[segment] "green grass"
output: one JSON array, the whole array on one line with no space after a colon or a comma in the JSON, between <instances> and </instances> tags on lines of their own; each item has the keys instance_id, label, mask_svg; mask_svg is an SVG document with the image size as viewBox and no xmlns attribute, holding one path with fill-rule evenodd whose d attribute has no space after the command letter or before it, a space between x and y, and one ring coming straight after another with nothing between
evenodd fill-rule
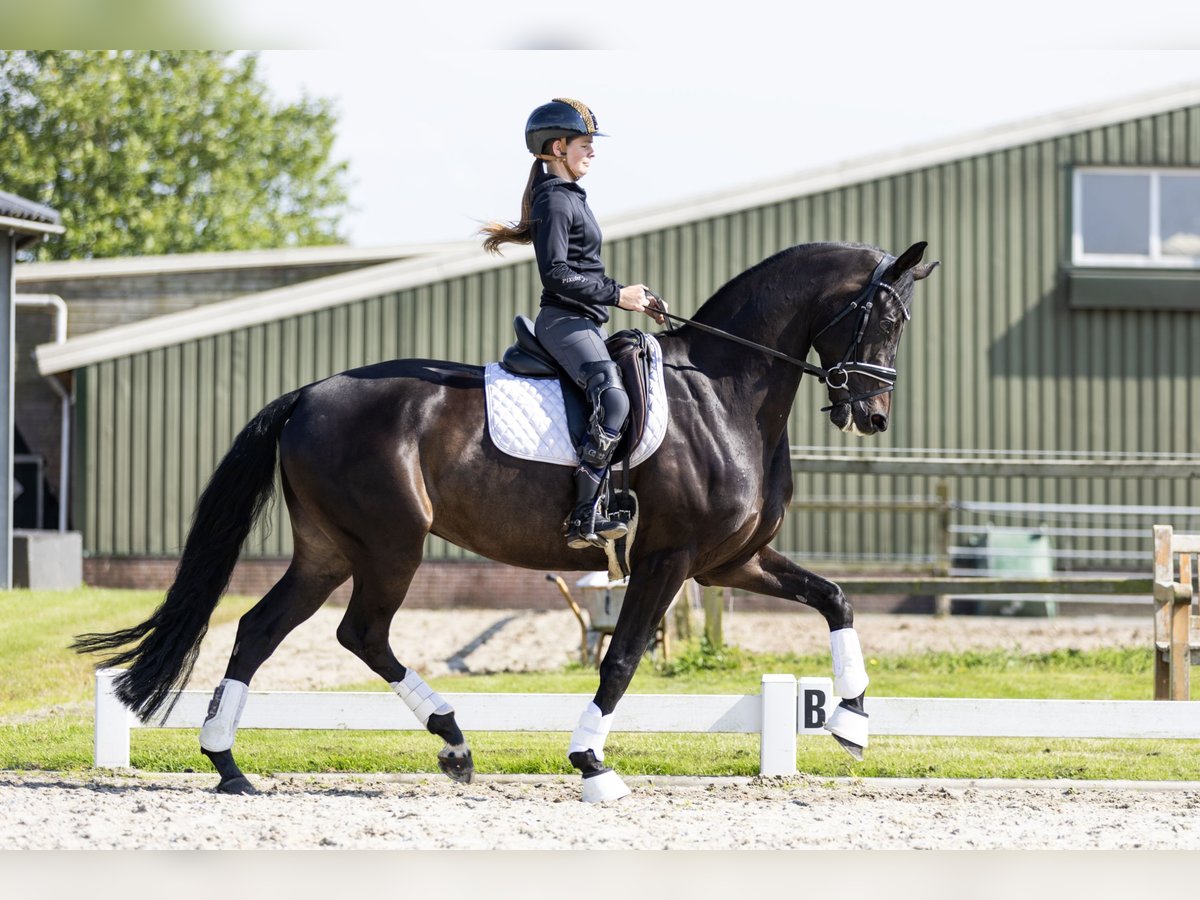
<instances>
[{"instance_id":1,"label":"green grass","mask_svg":"<svg viewBox=\"0 0 1200 900\"><path fill-rule=\"evenodd\" d=\"M67 649L76 635L82 632L103 632L131 626L145 620L162 600L163 592L110 590L86 587L66 592L18 590L0 592L0 716L10 716L50 706L87 701L93 696L94 658L81 656ZM234 620L247 610L253 601L244 597L230 597L223 600L212 620L213 624Z\"/></svg>"},{"instance_id":2,"label":"green grass","mask_svg":"<svg viewBox=\"0 0 1200 900\"><path fill-rule=\"evenodd\" d=\"M1048 778L1162 780L1200 780L1200 740L965 739L959 738L881 737L873 739L864 762L853 762L829 737L799 739L798 771L820 777ZM243 731L238 734L237 759L249 773L302 772L432 773L440 741L428 734L411 732L293 731ZM616 732L606 746L607 761L625 775L753 776L759 771L757 735L625 735ZM60 717L0 729L0 769L66 771L84 771L91 767L92 733L89 719ZM477 769L484 773L568 774L573 771L564 756L568 735L553 733L469 733ZM134 730L131 742L131 762L136 769L161 772L211 772L211 766L199 752L194 730Z\"/></svg>"},{"instance_id":3,"label":"green grass","mask_svg":"<svg viewBox=\"0 0 1200 900\"><path fill-rule=\"evenodd\" d=\"M1152 651L1138 648L1022 654L1005 651L918 654L866 660L871 680L870 696L1097 699L1152 700ZM801 677L830 675L829 655L755 654L730 647L718 653L695 645L674 656L668 664L656 666L645 660L635 675L629 692L651 694L698 693L758 693L763 673L791 673ZM452 675L430 680L441 692L525 692L594 693L598 683L596 671L576 665L555 673L507 673L491 675ZM349 690L388 689L372 680L345 687Z\"/></svg>"},{"instance_id":4,"label":"green grass","mask_svg":"<svg viewBox=\"0 0 1200 900\"><path fill-rule=\"evenodd\" d=\"M144 619L162 599L160 593L86 589L62 593L16 591L0 595L0 713L12 723L0 726L0 769L80 771L92 766L91 712L61 712L41 717L21 715L50 707L92 700L92 662L66 649L75 633L126 627ZM798 757L799 771L821 777L948 777L1200 779L1200 741L996 739L882 737L873 739L865 761L856 764L829 738L801 738ZM924 654L868 659L872 696L1007 697L1104 699L1150 699L1152 654L1148 648L1028 654L1001 651ZM238 760L248 772L434 772L438 740L422 732L243 731L238 735ZM753 654L730 647L717 653L705 645L679 647L668 665L642 664L629 690L635 693L758 693L763 672L828 675L829 657ZM618 725L606 748L610 762L625 774L754 775L758 770L758 738L754 735L622 735ZM469 733L478 770L493 773L571 773L565 754L567 734ZM440 692L592 693L598 684L596 671L576 665L554 673L455 675L428 679ZM137 769L165 772L212 771L198 750L194 730L134 730L131 761ZM227 598L218 609L214 622L231 621L251 605L250 598ZM346 690L388 690L377 681L365 681Z\"/></svg>"}]
</instances>

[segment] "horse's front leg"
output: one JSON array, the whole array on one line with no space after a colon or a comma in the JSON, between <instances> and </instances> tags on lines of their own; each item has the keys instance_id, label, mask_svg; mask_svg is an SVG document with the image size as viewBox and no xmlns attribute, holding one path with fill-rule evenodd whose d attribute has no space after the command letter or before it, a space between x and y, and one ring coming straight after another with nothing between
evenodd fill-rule
<instances>
[{"instance_id":1,"label":"horse's front leg","mask_svg":"<svg viewBox=\"0 0 1200 900\"><path fill-rule=\"evenodd\" d=\"M858 636L853 626L853 609L838 584L800 567L769 547L764 547L749 560L738 567L705 573L696 579L702 583L733 587L805 603L821 613L828 623L834 676L834 692L842 700L824 726L855 759L861 760L868 741L868 717L864 706L865 691L869 681Z\"/></svg>"},{"instance_id":2,"label":"horse's front leg","mask_svg":"<svg viewBox=\"0 0 1200 900\"><path fill-rule=\"evenodd\" d=\"M571 738L568 755L573 766L581 771L583 779L583 798L586 803L618 799L629 794L629 789L615 772L604 764L604 746L613 721L614 710L627 689L638 666L653 639L654 631L686 577L688 563L682 556L662 554L640 559L632 572L621 611L600 669L600 684L594 698L585 710Z\"/></svg>"}]
</instances>

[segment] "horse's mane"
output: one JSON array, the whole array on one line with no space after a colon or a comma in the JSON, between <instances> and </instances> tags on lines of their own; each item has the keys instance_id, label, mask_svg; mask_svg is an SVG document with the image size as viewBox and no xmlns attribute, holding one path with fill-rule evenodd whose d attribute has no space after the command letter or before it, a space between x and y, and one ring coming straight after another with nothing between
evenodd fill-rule
<instances>
[{"instance_id":1,"label":"horse's mane","mask_svg":"<svg viewBox=\"0 0 1200 900\"><path fill-rule=\"evenodd\" d=\"M718 308L723 306L730 295L744 292L749 283L761 278L765 271L780 271L779 264L787 257L802 256L830 249L840 249L882 252L878 247L864 243L827 241L804 243L791 246L776 253L737 275L724 284L707 300L702 304L693 317L700 321L704 321L702 315L707 311L710 315Z\"/></svg>"}]
</instances>

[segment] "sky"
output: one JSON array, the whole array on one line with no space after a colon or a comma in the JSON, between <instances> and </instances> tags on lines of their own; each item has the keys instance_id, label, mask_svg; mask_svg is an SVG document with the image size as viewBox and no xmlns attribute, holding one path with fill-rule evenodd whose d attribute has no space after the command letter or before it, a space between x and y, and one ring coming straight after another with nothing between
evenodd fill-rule
<instances>
[{"instance_id":1,"label":"sky","mask_svg":"<svg viewBox=\"0 0 1200 900\"><path fill-rule=\"evenodd\" d=\"M531 109L557 96L578 98L591 107L606 138L598 139L592 170L582 183L600 222L880 154L895 152L1049 115L1182 86L1200 86L1200 16L1193 4L1150 0L1106 14L1101 4L1010 1L995 20L974 4L845 4L833 13L800 3L760 7L753 1L723 8L724 19L692 14L672 21L649 14L596 21L581 13L568 28L504 14L500 6L461 7L462 30L444 15L415 22L408 8L373 15L369 29L351 15L312 24L298 11L295 32L269 31L295 49L263 50L260 71L276 96L291 101L305 94L335 100L340 121L334 155L349 162L352 213L343 220L349 243L362 247L467 240L488 220L516 218L530 162L522 131ZM252 39L255 20L239 26Z\"/></svg>"}]
</instances>

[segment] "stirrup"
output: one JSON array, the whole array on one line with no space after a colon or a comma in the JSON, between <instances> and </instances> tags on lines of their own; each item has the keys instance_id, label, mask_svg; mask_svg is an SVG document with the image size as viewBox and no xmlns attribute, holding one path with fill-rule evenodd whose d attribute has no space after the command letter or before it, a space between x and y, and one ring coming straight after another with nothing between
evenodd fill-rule
<instances>
[{"instance_id":1,"label":"stirrup","mask_svg":"<svg viewBox=\"0 0 1200 900\"><path fill-rule=\"evenodd\" d=\"M567 536L568 546L573 549L585 549L590 546L603 549L610 541L618 539L628 533L628 528L623 521L598 517L596 501L579 504L571 514Z\"/></svg>"},{"instance_id":2,"label":"stirrup","mask_svg":"<svg viewBox=\"0 0 1200 900\"><path fill-rule=\"evenodd\" d=\"M625 536L628 532L628 527L624 522L617 519L608 519L596 522L595 531L596 534L607 541L616 540Z\"/></svg>"}]
</instances>

